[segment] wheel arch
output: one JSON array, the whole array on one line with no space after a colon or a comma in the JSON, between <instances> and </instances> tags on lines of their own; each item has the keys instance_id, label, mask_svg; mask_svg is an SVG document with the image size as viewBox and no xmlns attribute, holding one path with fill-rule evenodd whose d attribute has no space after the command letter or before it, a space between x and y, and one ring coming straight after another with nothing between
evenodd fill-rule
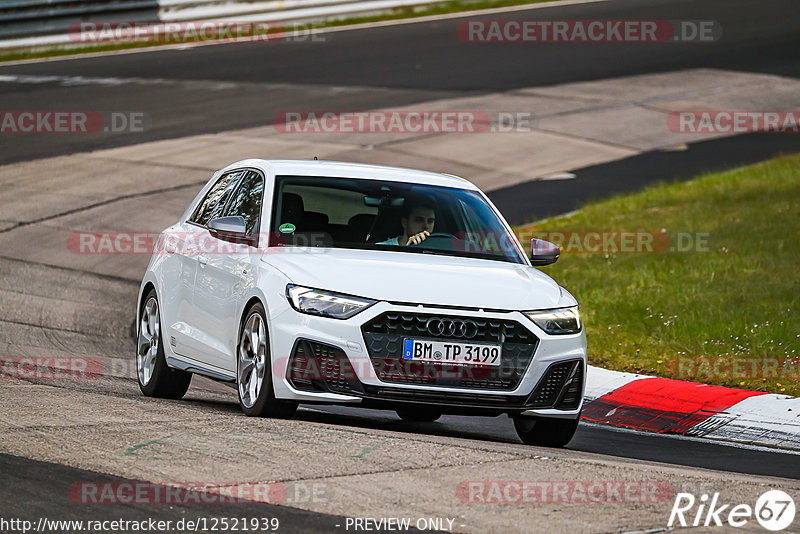
<instances>
[{"instance_id":1,"label":"wheel arch","mask_svg":"<svg viewBox=\"0 0 800 534\"><path fill-rule=\"evenodd\" d=\"M147 280L143 285L139 295L137 310L137 316L136 314L137 321L140 319L143 307L145 303L144 299L149 292L156 290L155 284L151 281Z\"/></svg>"},{"instance_id":2,"label":"wheel arch","mask_svg":"<svg viewBox=\"0 0 800 534\"><path fill-rule=\"evenodd\" d=\"M269 291L269 288L263 288L258 283L251 286L242 296L240 302L243 302L242 306L239 311L239 328L241 328L246 317L245 317L250 308L256 303L261 305L265 313L265 320L269 326L269 321L270 309L267 303L267 299L264 290Z\"/></svg>"},{"instance_id":3,"label":"wheel arch","mask_svg":"<svg viewBox=\"0 0 800 534\"><path fill-rule=\"evenodd\" d=\"M235 357L238 358L238 346L241 340L240 336L249 312L252 307L256 304L260 304L264 311L264 318L270 352L272 350L271 341L269 315L268 309L266 305L266 301L263 297L263 295L259 292L250 295L248 298L244 299L244 304L239 314L239 321L235 341L237 346L234 350Z\"/></svg>"},{"instance_id":4,"label":"wheel arch","mask_svg":"<svg viewBox=\"0 0 800 534\"><path fill-rule=\"evenodd\" d=\"M261 304L264 308L264 304L261 298L257 296L252 296L246 303L243 308L243 314L244 316L244 312L248 311L252 306L256 304Z\"/></svg>"}]
</instances>

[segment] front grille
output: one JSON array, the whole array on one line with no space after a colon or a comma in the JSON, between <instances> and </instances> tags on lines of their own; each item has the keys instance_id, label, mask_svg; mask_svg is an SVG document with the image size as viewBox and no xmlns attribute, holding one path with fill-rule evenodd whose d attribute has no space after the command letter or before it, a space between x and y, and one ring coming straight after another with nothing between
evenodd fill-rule
<instances>
[{"instance_id":1,"label":"front grille","mask_svg":"<svg viewBox=\"0 0 800 534\"><path fill-rule=\"evenodd\" d=\"M381 381L389 383L409 384L477 389L512 390L518 385L530 363L538 342L538 337L514 320L451 316L398 312L386 312L363 325L361 329L374 370ZM434 362L414 362L402 359L403 343L405 338L474 343L500 343L502 349L500 366L465 366Z\"/></svg>"},{"instance_id":2,"label":"front grille","mask_svg":"<svg viewBox=\"0 0 800 534\"><path fill-rule=\"evenodd\" d=\"M337 347L303 339L298 339L293 347L287 370L287 378L296 389L304 391L329 392L346 394L363 393L363 389L354 369L343 351Z\"/></svg>"},{"instance_id":3,"label":"front grille","mask_svg":"<svg viewBox=\"0 0 800 534\"><path fill-rule=\"evenodd\" d=\"M549 367L527 401L526 406L538 408L547 408L556 407L560 409L576 408L581 399L583 380L583 366L581 360L571 360L554 364Z\"/></svg>"},{"instance_id":4,"label":"front grille","mask_svg":"<svg viewBox=\"0 0 800 534\"><path fill-rule=\"evenodd\" d=\"M450 320L475 323L477 330L475 336L467 337L458 335L442 336L447 339L468 342L510 343L525 344L536 344L538 340L535 335L517 322L512 320L494 319L396 312L385 312L362 326L363 332L401 335L407 337L431 338L435 337L435 332L428 329L428 322L439 320Z\"/></svg>"}]
</instances>

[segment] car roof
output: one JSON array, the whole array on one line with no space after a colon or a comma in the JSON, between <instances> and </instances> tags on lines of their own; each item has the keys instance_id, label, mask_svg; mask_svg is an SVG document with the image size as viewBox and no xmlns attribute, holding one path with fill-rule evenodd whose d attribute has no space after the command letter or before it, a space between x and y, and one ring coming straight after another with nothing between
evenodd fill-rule
<instances>
[{"instance_id":1,"label":"car roof","mask_svg":"<svg viewBox=\"0 0 800 534\"><path fill-rule=\"evenodd\" d=\"M259 168L266 173L277 175L324 176L382 180L426 184L467 189L478 190L477 186L465 179L453 175L398 167L335 161L313 160L280 160L246 159L227 166L224 170L247 166Z\"/></svg>"}]
</instances>

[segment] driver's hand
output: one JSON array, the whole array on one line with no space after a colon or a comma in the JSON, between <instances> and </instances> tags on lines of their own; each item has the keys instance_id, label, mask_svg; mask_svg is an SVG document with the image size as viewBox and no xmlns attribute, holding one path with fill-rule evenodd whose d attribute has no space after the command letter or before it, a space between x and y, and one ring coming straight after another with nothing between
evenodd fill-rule
<instances>
[{"instance_id":1,"label":"driver's hand","mask_svg":"<svg viewBox=\"0 0 800 534\"><path fill-rule=\"evenodd\" d=\"M424 231L410 237L405 245L417 245L424 241L430 234L428 231Z\"/></svg>"}]
</instances>

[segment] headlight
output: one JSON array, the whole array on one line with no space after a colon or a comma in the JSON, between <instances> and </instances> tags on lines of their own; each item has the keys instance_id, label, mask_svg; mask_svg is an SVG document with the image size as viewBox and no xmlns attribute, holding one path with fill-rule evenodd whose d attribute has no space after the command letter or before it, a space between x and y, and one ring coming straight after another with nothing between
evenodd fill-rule
<instances>
[{"instance_id":1,"label":"headlight","mask_svg":"<svg viewBox=\"0 0 800 534\"><path fill-rule=\"evenodd\" d=\"M522 312L528 317L538 326L543 330L549 334L572 334L580 332L582 328L578 306L573 307L556 309L532 311Z\"/></svg>"},{"instance_id":2,"label":"headlight","mask_svg":"<svg viewBox=\"0 0 800 534\"><path fill-rule=\"evenodd\" d=\"M286 291L287 297L293 308L299 312L338 319L347 319L362 311L376 302L373 300L316 289L288 284Z\"/></svg>"}]
</instances>

